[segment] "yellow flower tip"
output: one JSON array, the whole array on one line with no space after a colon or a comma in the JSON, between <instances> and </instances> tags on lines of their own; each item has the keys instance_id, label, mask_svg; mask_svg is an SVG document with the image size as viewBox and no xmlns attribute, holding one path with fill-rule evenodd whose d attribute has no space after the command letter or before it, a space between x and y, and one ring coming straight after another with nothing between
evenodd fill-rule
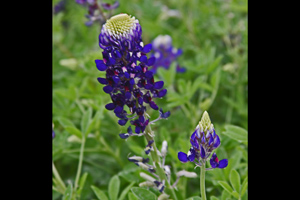
<instances>
[{"instance_id":1,"label":"yellow flower tip","mask_svg":"<svg viewBox=\"0 0 300 200\"><path fill-rule=\"evenodd\" d=\"M204 112L200 121L199 124L200 127L203 128L204 131L208 129L210 129L211 125L212 125L209 115L207 111L204 111Z\"/></svg>"}]
</instances>

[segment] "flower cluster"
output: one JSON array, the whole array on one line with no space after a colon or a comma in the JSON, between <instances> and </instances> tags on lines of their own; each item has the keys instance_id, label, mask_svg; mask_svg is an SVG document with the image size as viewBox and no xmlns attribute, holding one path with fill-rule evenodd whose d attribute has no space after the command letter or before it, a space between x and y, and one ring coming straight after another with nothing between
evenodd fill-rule
<instances>
[{"instance_id":1,"label":"flower cluster","mask_svg":"<svg viewBox=\"0 0 300 200\"><path fill-rule=\"evenodd\" d=\"M171 64L171 63L175 61L182 53L182 49L178 49L172 46L172 38L168 35L159 35L154 39L152 43L153 48L152 57L153 55L156 59L156 60L151 70L154 73L156 73L158 67L163 67L168 70ZM178 62L176 68L177 72L184 72L187 70L184 68L179 66Z\"/></svg>"},{"instance_id":2,"label":"flower cluster","mask_svg":"<svg viewBox=\"0 0 300 200\"><path fill-rule=\"evenodd\" d=\"M106 78L99 77L98 82L104 85L103 90L106 93L110 95L112 102L105 105L105 109L112 110L119 119L119 125L124 126L130 119L130 124L135 126L135 133L133 133L131 127L129 126L126 133L119 134L121 138L125 139L133 135L143 133L147 125L150 124L146 110L147 103L153 110L159 110L160 113L159 119L167 118L170 114L170 112L163 113L162 109L159 108L154 101L155 98L161 98L165 96L168 90L163 89L164 81L154 81L153 73L147 69L155 63L155 57L147 58L146 53L150 52L152 48L151 44L144 45L142 41L142 29L138 20L133 17L126 14L120 14L110 18L102 27L99 37L99 45L104 51L102 52L103 60L94 60L99 71L106 71Z\"/></svg>"},{"instance_id":3,"label":"flower cluster","mask_svg":"<svg viewBox=\"0 0 300 200\"><path fill-rule=\"evenodd\" d=\"M107 10L113 10L119 7L119 3L120 2L116 1L112 4L106 3L100 3L100 6L97 1L98 0L76 0L76 3L83 5L88 7L88 14L87 14L84 16L89 19L88 20L85 24L87 26L91 26L93 23L98 22L99 22L101 26L104 22L105 22L106 18L110 17L110 14L107 15L109 16L106 16L102 9Z\"/></svg>"},{"instance_id":4,"label":"flower cluster","mask_svg":"<svg viewBox=\"0 0 300 200\"><path fill-rule=\"evenodd\" d=\"M182 162L184 163L190 161L188 162L193 162L198 166L200 166L205 163L209 156L211 155L212 151L219 147L221 142L219 137L215 132L214 127L210 120L208 113L205 111L200 122L199 123L196 128L190 139L191 147L188 153L186 154L182 152L178 152L178 159ZM210 159L211 168L205 170L209 170L215 168L225 168L228 164L228 160L226 159L219 161L215 152L214 152ZM198 162L195 162L197 158Z\"/></svg>"}]
</instances>

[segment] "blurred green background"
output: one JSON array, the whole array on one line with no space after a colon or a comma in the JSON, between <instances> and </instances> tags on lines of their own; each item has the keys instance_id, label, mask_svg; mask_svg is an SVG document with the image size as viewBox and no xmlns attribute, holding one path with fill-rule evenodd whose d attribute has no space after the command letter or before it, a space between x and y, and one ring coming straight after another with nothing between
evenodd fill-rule
<instances>
[{"instance_id":1,"label":"blurred green background","mask_svg":"<svg viewBox=\"0 0 300 200\"><path fill-rule=\"evenodd\" d=\"M183 53L177 60L179 64L187 69L185 73L176 73L175 64L171 65L169 70L161 68L155 76L155 81L164 79L168 94L162 99L157 99L156 104L165 111L170 110L172 115L166 120L161 120L152 125L155 135L156 144L160 150L163 139L168 141L168 155L166 159L166 164L171 166L172 182L176 179L175 173L180 170L194 171L198 174L198 178L189 179L182 177L177 185L177 190L178 199L187 199L193 196L199 196L199 168L194 169L194 164L190 163L182 164L177 158L178 151L187 152L190 146L189 139L200 119L203 111L207 110L221 140L221 145L216 151L220 160L226 158L230 161L227 168L214 170L206 172L206 186L208 199L247 199L248 188L242 193L242 188L236 189L231 177L234 171L238 172L240 180L240 185L247 181L248 173L247 155L248 149L247 135L248 123L248 32L248 9L246 0L174 0L162 1L146 0L142 1L132 0L121 0L120 5L113 13L126 13L136 17L139 21L143 29L142 37L145 45L150 43L156 36L169 34L172 38L174 47L183 49ZM80 195L82 199L98 199L91 186L95 186L109 196L108 183L114 175L118 175L120 182L119 195L130 183L134 187L144 180L138 175L142 170L127 160L128 154L132 155L147 156L143 151L147 141L142 137L130 137L127 141L120 139L118 134L126 131L127 126L122 127L117 124L118 119L113 112L107 110L103 107L110 102L110 98L102 89L102 85L98 83L97 77L104 77L104 73L97 70L94 59L102 59L102 50L98 45L98 38L101 28L100 24L94 24L90 27L85 26L87 9L72 0L66 0L65 9L53 16L53 123L56 136L53 140L53 161L63 181L66 185L74 183L78 165L79 154L82 140L75 136L78 131L86 130L86 119L87 113L91 114L88 126L88 134L86 140L81 174L87 173ZM67 199L65 195L53 190L53 199ZM148 109L148 114L155 120L158 116L158 112ZM221 181L226 181L234 191L226 190ZM123 199L135 199L129 190ZM170 10L177 10L180 14L176 16L169 16ZM150 189L154 194L160 195L157 191ZM54 0L53 6L60 1ZM103 1L110 3L114 1ZM234 192L239 193L239 197Z\"/></svg>"}]
</instances>

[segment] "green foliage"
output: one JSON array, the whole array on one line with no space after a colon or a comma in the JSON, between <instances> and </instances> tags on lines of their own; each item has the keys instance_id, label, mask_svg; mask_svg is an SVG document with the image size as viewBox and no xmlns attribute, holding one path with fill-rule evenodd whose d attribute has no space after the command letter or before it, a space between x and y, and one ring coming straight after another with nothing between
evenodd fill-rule
<instances>
[{"instance_id":1,"label":"green foliage","mask_svg":"<svg viewBox=\"0 0 300 200\"><path fill-rule=\"evenodd\" d=\"M154 132L156 145L160 151L162 140L168 140L168 154L164 163L171 166L171 182L176 181L175 173L180 170L194 171L199 175L199 170L191 163L182 164L176 156L179 151L187 152L190 147L189 139L205 110L209 113L210 118L221 140L221 145L216 151L219 159L228 159L228 166L224 169L214 169L206 173L207 200L247 199L248 183L248 59L248 15L247 0L222 1L218 0L185 0L154 1L120 0L120 6L114 13L127 13L136 17L142 25L144 45L150 43L156 36L168 34L172 37L173 46L182 49L183 53L176 62L187 69L185 73L176 73L176 63L172 63L169 69L159 68L154 81L164 80L164 87L168 90L165 99L155 99L158 106L172 113L168 119L158 121L151 127ZM117 134L126 132L128 125L122 127L117 124L117 118L113 112L106 110L104 106L112 100L103 90L103 85L98 83L97 77L104 77L106 73L97 71L94 60L103 58L98 43L98 38L101 28L97 23L89 27L83 25L86 20L87 8L78 4L73 0L67 0L65 10L53 16L53 77L52 81L53 91L53 119L55 135L53 142L53 161L62 181L53 176L53 200L70 199L136 200L148 196L157 200L159 194L156 190L136 187L142 180L139 175L142 170L134 164L128 161L126 157L135 155L146 157L144 150L147 141L142 137L133 137L122 141ZM178 181L176 193L179 200L199 199L199 179L188 179L183 177ZM77 177L78 164L83 142L82 167ZM147 109L152 121L158 117L158 112ZM180 14L176 16L168 16L168 10L177 10ZM77 189L74 185L77 178ZM53 5L59 1L55 0ZM114 1L103 1L110 3Z\"/></svg>"}]
</instances>

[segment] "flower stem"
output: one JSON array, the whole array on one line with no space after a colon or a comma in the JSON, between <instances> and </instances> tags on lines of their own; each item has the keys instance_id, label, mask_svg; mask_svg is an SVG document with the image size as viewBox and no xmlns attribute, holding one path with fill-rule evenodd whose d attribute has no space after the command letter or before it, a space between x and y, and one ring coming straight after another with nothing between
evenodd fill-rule
<instances>
[{"instance_id":1,"label":"flower stem","mask_svg":"<svg viewBox=\"0 0 300 200\"><path fill-rule=\"evenodd\" d=\"M76 177L75 179L74 190L75 192L78 188L78 184L81 172L83 159L84 150L85 142L86 140L84 136L83 135L82 140L79 159L78 165Z\"/></svg>"},{"instance_id":2,"label":"flower stem","mask_svg":"<svg viewBox=\"0 0 300 200\"><path fill-rule=\"evenodd\" d=\"M177 200L177 197L172 187L168 181L164 171L165 170L161 168L160 161L157 152L157 148L155 142L155 140L152 145L153 149L154 150L150 152L151 157L153 161L153 164L159 177L161 181L165 180L165 183L167 187L165 188L167 193L169 193L174 200ZM147 127L146 125L145 133L146 132L145 136L148 142L154 139L152 135L152 131L150 125L150 123Z\"/></svg>"},{"instance_id":3,"label":"flower stem","mask_svg":"<svg viewBox=\"0 0 300 200\"><path fill-rule=\"evenodd\" d=\"M200 169L200 186L201 196L201 200L206 200L205 185L205 160Z\"/></svg>"}]
</instances>

